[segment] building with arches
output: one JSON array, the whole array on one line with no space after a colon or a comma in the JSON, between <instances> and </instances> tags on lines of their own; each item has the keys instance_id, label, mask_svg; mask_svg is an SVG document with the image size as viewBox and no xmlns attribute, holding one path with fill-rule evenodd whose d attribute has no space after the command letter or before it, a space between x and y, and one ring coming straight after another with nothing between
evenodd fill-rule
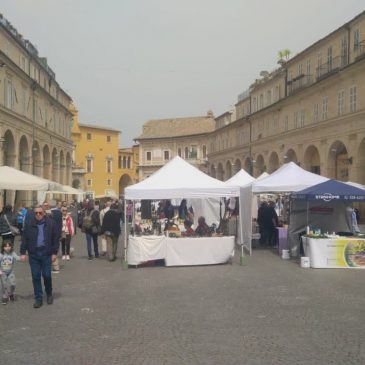
<instances>
[{"instance_id":1,"label":"building with arches","mask_svg":"<svg viewBox=\"0 0 365 365\"><path fill-rule=\"evenodd\" d=\"M120 148L118 154L118 161L119 177L120 175L119 182L119 195L124 195L124 190L127 186L135 184L139 181L139 145L135 145L130 148Z\"/></svg>"},{"instance_id":2,"label":"building with arches","mask_svg":"<svg viewBox=\"0 0 365 365\"><path fill-rule=\"evenodd\" d=\"M271 72L262 72L260 77L243 93L239 96L236 105L236 119L227 124L219 124L209 136L209 174L222 180L226 180L242 167L256 177L266 170L270 174L286 162L292 161L309 171L343 181L352 181L365 184L365 11L350 21L310 46L289 60L280 60L278 69Z\"/></svg>"},{"instance_id":3,"label":"building with arches","mask_svg":"<svg viewBox=\"0 0 365 365\"><path fill-rule=\"evenodd\" d=\"M56 80L56 76L44 57L40 57L37 50L31 42L27 40L0 14L0 155L0 165L7 165L32 174L64 184L71 184L72 154L73 147L71 136L72 115L68 109L72 99L61 87ZM32 193L7 191L6 201L18 206L23 203L29 206L33 201Z\"/></svg>"}]
</instances>

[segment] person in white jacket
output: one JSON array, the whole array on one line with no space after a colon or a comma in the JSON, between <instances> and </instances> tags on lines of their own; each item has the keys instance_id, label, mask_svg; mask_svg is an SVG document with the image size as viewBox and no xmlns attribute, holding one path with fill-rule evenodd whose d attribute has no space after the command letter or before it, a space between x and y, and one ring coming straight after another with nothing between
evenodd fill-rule
<instances>
[{"instance_id":1,"label":"person in white jacket","mask_svg":"<svg viewBox=\"0 0 365 365\"><path fill-rule=\"evenodd\" d=\"M103 208L100 212L100 224L102 227L104 217L106 213L106 212L110 210L111 202L112 204L111 200L107 200L109 201L106 201L104 209ZM101 247L102 255L105 256L107 252L107 240L105 234L101 235Z\"/></svg>"}]
</instances>

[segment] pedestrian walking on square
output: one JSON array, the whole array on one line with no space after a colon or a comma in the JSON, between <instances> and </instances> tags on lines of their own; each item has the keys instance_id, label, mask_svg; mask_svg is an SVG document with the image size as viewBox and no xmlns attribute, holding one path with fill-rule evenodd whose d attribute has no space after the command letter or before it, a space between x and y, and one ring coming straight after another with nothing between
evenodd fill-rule
<instances>
[{"instance_id":1,"label":"pedestrian walking on square","mask_svg":"<svg viewBox=\"0 0 365 365\"><path fill-rule=\"evenodd\" d=\"M62 217L62 229L61 238L62 256L62 260L70 260L70 249L71 239L74 234L74 228L73 221L71 217L68 213L67 209L68 208L63 206L61 209Z\"/></svg>"},{"instance_id":2,"label":"pedestrian walking on square","mask_svg":"<svg viewBox=\"0 0 365 365\"><path fill-rule=\"evenodd\" d=\"M43 303L43 293L41 279L42 275L47 297L47 304L53 304L52 274L51 269L52 261L56 260L59 247L59 234L54 222L52 219L46 216L42 206L35 206L33 214L27 214L28 218L25 223L20 251L22 261L26 260L26 253L28 252L32 278L35 299L34 308L40 308Z\"/></svg>"},{"instance_id":3,"label":"pedestrian walking on square","mask_svg":"<svg viewBox=\"0 0 365 365\"><path fill-rule=\"evenodd\" d=\"M105 215L109 210L112 202L110 201L112 200L108 200L107 202L106 200L105 206L100 212L100 224L102 227L104 217ZM101 237L101 249L103 257L107 252L107 240L105 234L102 234Z\"/></svg>"},{"instance_id":4,"label":"pedestrian walking on square","mask_svg":"<svg viewBox=\"0 0 365 365\"><path fill-rule=\"evenodd\" d=\"M9 241L9 239L13 245L15 236L12 233L10 226L17 226L16 217L12 210L12 206L10 205L6 205L0 214L0 233L2 237L3 242L5 241Z\"/></svg>"},{"instance_id":5,"label":"pedestrian walking on square","mask_svg":"<svg viewBox=\"0 0 365 365\"><path fill-rule=\"evenodd\" d=\"M88 202L88 206L85 212L83 219L82 226L82 230L85 234L87 243L88 258L91 260L93 259L91 242L92 243L93 241L93 245L95 258L99 258L98 241L98 233L100 233L100 220L99 211L95 210L93 199Z\"/></svg>"},{"instance_id":6,"label":"pedestrian walking on square","mask_svg":"<svg viewBox=\"0 0 365 365\"><path fill-rule=\"evenodd\" d=\"M50 210L50 214L49 217L52 218L55 224L55 228L58 235L58 240L62 239L61 238L62 230L62 214L61 212L62 202L60 201L55 202L57 203L53 202L53 206ZM56 258L52 263L52 272L55 273L59 273L60 271L60 267L58 259L58 252Z\"/></svg>"},{"instance_id":7,"label":"pedestrian walking on square","mask_svg":"<svg viewBox=\"0 0 365 365\"><path fill-rule=\"evenodd\" d=\"M0 278L1 282L0 291L1 292L2 304L6 305L10 299L10 301L15 301L14 295L16 282L15 278L14 267L16 261L20 261L20 257L13 251L13 246L10 240L6 241L6 240L1 244L0 263Z\"/></svg>"},{"instance_id":8,"label":"pedestrian walking on square","mask_svg":"<svg viewBox=\"0 0 365 365\"><path fill-rule=\"evenodd\" d=\"M120 216L116 209L116 205L113 204L109 210L105 214L101 228L101 233L105 235L107 242L107 252L109 261L116 261L116 256L118 241L119 236L121 231L120 224Z\"/></svg>"}]
</instances>

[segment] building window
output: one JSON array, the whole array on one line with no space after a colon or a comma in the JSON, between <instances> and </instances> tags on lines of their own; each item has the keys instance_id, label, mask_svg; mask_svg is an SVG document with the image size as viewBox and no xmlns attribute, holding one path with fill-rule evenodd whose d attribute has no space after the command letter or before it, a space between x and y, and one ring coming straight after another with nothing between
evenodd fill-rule
<instances>
[{"instance_id":1,"label":"building window","mask_svg":"<svg viewBox=\"0 0 365 365\"><path fill-rule=\"evenodd\" d=\"M311 74L311 61L309 58L306 62L306 73L307 81L309 82Z\"/></svg>"},{"instance_id":2,"label":"building window","mask_svg":"<svg viewBox=\"0 0 365 365\"><path fill-rule=\"evenodd\" d=\"M131 159L130 155L127 159L127 168L130 169L131 169Z\"/></svg>"},{"instance_id":3,"label":"building window","mask_svg":"<svg viewBox=\"0 0 365 365\"><path fill-rule=\"evenodd\" d=\"M189 157L189 152L188 147L185 147L184 151L185 159L188 159Z\"/></svg>"},{"instance_id":4,"label":"building window","mask_svg":"<svg viewBox=\"0 0 365 365\"><path fill-rule=\"evenodd\" d=\"M151 161L152 157L151 159L152 155L150 151L147 151L146 154L146 159L147 161Z\"/></svg>"},{"instance_id":5,"label":"building window","mask_svg":"<svg viewBox=\"0 0 365 365\"><path fill-rule=\"evenodd\" d=\"M300 117L300 127L304 127L305 125L305 110L303 110L305 109L301 110Z\"/></svg>"},{"instance_id":6,"label":"building window","mask_svg":"<svg viewBox=\"0 0 365 365\"><path fill-rule=\"evenodd\" d=\"M322 120L326 120L328 116L328 97L326 96L327 97L323 97L322 102Z\"/></svg>"},{"instance_id":7,"label":"building window","mask_svg":"<svg viewBox=\"0 0 365 365\"><path fill-rule=\"evenodd\" d=\"M165 161L170 159L169 156L169 151L164 151L164 159Z\"/></svg>"},{"instance_id":8,"label":"building window","mask_svg":"<svg viewBox=\"0 0 365 365\"><path fill-rule=\"evenodd\" d=\"M359 29L357 29L353 31L353 42L354 40L353 46L353 50L355 51L357 50L359 46L360 38Z\"/></svg>"},{"instance_id":9,"label":"building window","mask_svg":"<svg viewBox=\"0 0 365 365\"><path fill-rule=\"evenodd\" d=\"M92 179L88 179L87 182L87 186L90 187L92 186Z\"/></svg>"},{"instance_id":10,"label":"building window","mask_svg":"<svg viewBox=\"0 0 365 365\"><path fill-rule=\"evenodd\" d=\"M301 63L299 64L298 65L298 75L296 76L301 76L303 73L303 64Z\"/></svg>"},{"instance_id":11,"label":"building window","mask_svg":"<svg viewBox=\"0 0 365 365\"><path fill-rule=\"evenodd\" d=\"M192 159L196 159L197 157L197 147L196 145L192 145L190 149L189 158ZM228 149L228 140L226 140L226 146Z\"/></svg>"},{"instance_id":12,"label":"building window","mask_svg":"<svg viewBox=\"0 0 365 365\"><path fill-rule=\"evenodd\" d=\"M318 122L319 116L319 107L318 103L314 105L313 116L313 122Z\"/></svg>"},{"instance_id":13,"label":"building window","mask_svg":"<svg viewBox=\"0 0 365 365\"><path fill-rule=\"evenodd\" d=\"M271 90L268 90L267 93L267 105L270 105L272 101L272 97Z\"/></svg>"},{"instance_id":14,"label":"building window","mask_svg":"<svg viewBox=\"0 0 365 365\"><path fill-rule=\"evenodd\" d=\"M294 127L295 129L298 128L298 112L294 112Z\"/></svg>"},{"instance_id":15,"label":"building window","mask_svg":"<svg viewBox=\"0 0 365 365\"><path fill-rule=\"evenodd\" d=\"M112 179L107 179L107 186L111 186L112 184Z\"/></svg>"},{"instance_id":16,"label":"building window","mask_svg":"<svg viewBox=\"0 0 365 365\"><path fill-rule=\"evenodd\" d=\"M338 93L338 116L340 116L344 114L344 99L345 93L343 90Z\"/></svg>"},{"instance_id":17,"label":"building window","mask_svg":"<svg viewBox=\"0 0 365 365\"><path fill-rule=\"evenodd\" d=\"M90 158L89 157L86 161L87 165L87 169L86 167L87 173L92 173L93 171L93 160Z\"/></svg>"},{"instance_id":18,"label":"building window","mask_svg":"<svg viewBox=\"0 0 365 365\"><path fill-rule=\"evenodd\" d=\"M254 113L257 109L257 107L256 103L257 105L257 100L255 96L253 99L253 103L252 108Z\"/></svg>"},{"instance_id":19,"label":"building window","mask_svg":"<svg viewBox=\"0 0 365 365\"><path fill-rule=\"evenodd\" d=\"M111 136L109 135L107 137L106 135L106 140L109 144L111 141Z\"/></svg>"},{"instance_id":20,"label":"building window","mask_svg":"<svg viewBox=\"0 0 365 365\"><path fill-rule=\"evenodd\" d=\"M259 107L261 110L264 106L264 97L262 93L260 96L260 102Z\"/></svg>"},{"instance_id":21,"label":"building window","mask_svg":"<svg viewBox=\"0 0 365 365\"><path fill-rule=\"evenodd\" d=\"M328 47L327 52L327 57L328 71L331 71L332 69L332 55L333 53L332 46L330 47Z\"/></svg>"},{"instance_id":22,"label":"building window","mask_svg":"<svg viewBox=\"0 0 365 365\"><path fill-rule=\"evenodd\" d=\"M107 159L106 163L106 167L107 173L112 173L112 161L111 159Z\"/></svg>"},{"instance_id":23,"label":"building window","mask_svg":"<svg viewBox=\"0 0 365 365\"><path fill-rule=\"evenodd\" d=\"M126 156L123 156L123 165L122 165L124 169L125 169L127 165L126 160Z\"/></svg>"},{"instance_id":24,"label":"building window","mask_svg":"<svg viewBox=\"0 0 365 365\"><path fill-rule=\"evenodd\" d=\"M122 167L122 157L120 156L118 156L118 168L121 169Z\"/></svg>"},{"instance_id":25,"label":"building window","mask_svg":"<svg viewBox=\"0 0 365 365\"><path fill-rule=\"evenodd\" d=\"M348 51L347 36L346 36L342 38L341 43L341 65L343 66L347 65Z\"/></svg>"},{"instance_id":26,"label":"building window","mask_svg":"<svg viewBox=\"0 0 365 365\"><path fill-rule=\"evenodd\" d=\"M13 90L12 81L10 80L6 80L5 83L5 107L9 109L12 109L14 100L13 99Z\"/></svg>"},{"instance_id":27,"label":"building window","mask_svg":"<svg viewBox=\"0 0 365 365\"><path fill-rule=\"evenodd\" d=\"M356 86L354 86L350 88L350 112L356 112L356 104L357 94L357 90Z\"/></svg>"},{"instance_id":28,"label":"building window","mask_svg":"<svg viewBox=\"0 0 365 365\"><path fill-rule=\"evenodd\" d=\"M207 159L207 149L205 145L203 145L202 152L204 160L206 157Z\"/></svg>"},{"instance_id":29,"label":"building window","mask_svg":"<svg viewBox=\"0 0 365 365\"><path fill-rule=\"evenodd\" d=\"M178 148L178 156L181 157L182 157L182 152L181 148Z\"/></svg>"},{"instance_id":30,"label":"building window","mask_svg":"<svg viewBox=\"0 0 365 365\"><path fill-rule=\"evenodd\" d=\"M92 134L91 133L87 133L86 135L86 139L89 141L93 140L92 139Z\"/></svg>"}]
</instances>

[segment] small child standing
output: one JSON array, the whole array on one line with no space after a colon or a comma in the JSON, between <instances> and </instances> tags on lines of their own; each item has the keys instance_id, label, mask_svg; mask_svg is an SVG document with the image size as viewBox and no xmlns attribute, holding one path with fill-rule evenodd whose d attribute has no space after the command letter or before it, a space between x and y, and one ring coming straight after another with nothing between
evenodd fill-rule
<instances>
[{"instance_id":1,"label":"small child standing","mask_svg":"<svg viewBox=\"0 0 365 365\"><path fill-rule=\"evenodd\" d=\"M20 261L20 257L13 251L13 246L10 241L5 240L2 244L1 248L0 259L0 282L1 280L0 292L2 299L2 304L6 305L10 299L10 301L14 301L15 281L14 266L16 261Z\"/></svg>"}]
</instances>

